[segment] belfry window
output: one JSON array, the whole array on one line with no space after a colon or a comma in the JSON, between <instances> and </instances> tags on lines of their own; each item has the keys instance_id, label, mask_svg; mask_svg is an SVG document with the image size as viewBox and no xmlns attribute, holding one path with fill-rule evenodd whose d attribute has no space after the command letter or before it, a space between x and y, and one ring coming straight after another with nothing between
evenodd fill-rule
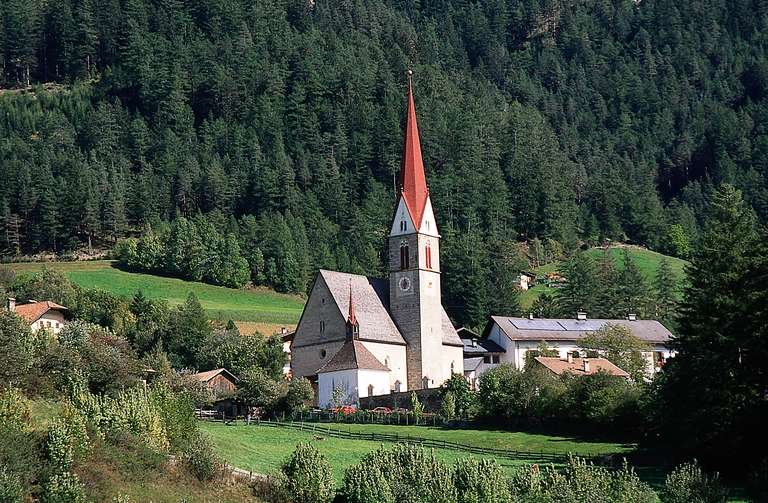
<instances>
[{"instance_id":1,"label":"belfry window","mask_svg":"<svg viewBox=\"0 0 768 503\"><path fill-rule=\"evenodd\" d=\"M400 270L409 269L409 248L408 244L404 242L405 243L401 243L400 250Z\"/></svg>"},{"instance_id":2,"label":"belfry window","mask_svg":"<svg viewBox=\"0 0 768 503\"><path fill-rule=\"evenodd\" d=\"M429 243L427 243L426 246L425 252L425 256L426 268L428 269L432 269L431 252L431 247Z\"/></svg>"},{"instance_id":3,"label":"belfry window","mask_svg":"<svg viewBox=\"0 0 768 503\"><path fill-rule=\"evenodd\" d=\"M400 231L404 232L405 231L407 230L407 223L403 220L401 220L400 225Z\"/></svg>"}]
</instances>

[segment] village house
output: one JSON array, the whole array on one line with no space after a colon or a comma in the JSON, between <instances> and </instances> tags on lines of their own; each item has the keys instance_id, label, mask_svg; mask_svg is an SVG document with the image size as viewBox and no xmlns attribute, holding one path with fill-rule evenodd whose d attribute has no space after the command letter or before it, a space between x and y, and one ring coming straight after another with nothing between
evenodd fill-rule
<instances>
[{"instance_id":1,"label":"village house","mask_svg":"<svg viewBox=\"0 0 768 503\"><path fill-rule=\"evenodd\" d=\"M31 300L27 303L23 304L17 304L15 298L8 298L6 304L6 309L10 312L14 312L28 323L31 329L36 332L41 329L46 329L55 335L59 333L66 323L65 314L68 310L67 308L51 301L39 301Z\"/></svg>"},{"instance_id":2,"label":"village house","mask_svg":"<svg viewBox=\"0 0 768 503\"><path fill-rule=\"evenodd\" d=\"M521 291L526 291L534 285L536 280L536 274L529 272L521 272L517 277L516 281L516 285Z\"/></svg>"},{"instance_id":3,"label":"village house","mask_svg":"<svg viewBox=\"0 0 768 503\"><path fill-rule=\"evenodd\" d=\"M555 357L548 357L538 356L534 358L534 362L556 375L560 376L567 373L578 376L592 375L601 372L626 379L630 377L628 373L606 359L601 357L595 358L575 358L569 353L565 358Z\"/></svg>"},{"instance_id":4,"label":"village house","mask_svg":"<svg viewBox=\"0 0 768 503\"><path fill-rule=\"evenodd\" d=\"M517 318L492 315L483 332L483 338L494 342L504 350L499 359L499 363L508 363L519 369L523 369L526 362L526 356L530 351L537 355L539 344L543 342L548 348L558 351L560 360L567 360L570 355L576 359L587 354L580 346L581 339L609 324L627 328L631 334L647 344L651 350L644 353L647 363L647 371L649 375L660 370L664 362L674 354L668 346L672 336L671 332L659 322L655 320L639 320L636 316L631 314L625 319L588 319L586 313L580 312L575 318L569 319Z\"/></svg>"},{"instance_id":5,"label":"village house","mask_svg":"<svg viewBox=\"0 0 768 503\"><path fill-rule=\"evenodd\" d=\"M387 242L389 275L385 279L325 270L317 274L295 333L291 349L291 369L294 376L310 378L316 388L317 404L328 407L335 389L343 391L345 404L357 404L360 397L393 392L438 387L454 373L463 375L463 344L441 304L440 237L434 215L423 164L411 79L409 74L405 138L398 197Z\"/></svg>"},{"instance_id":6,"label":"village house","mask_svg":"<svg viewBox=\"0 0 768 503\"><path fill-rule=\"evenodd\" d=\"M503 348L493 341L481 338L480 335L467 328L463 327L457 330L463 344L463 353L464 375L470 385L471 389L476 390L478 385L478 377L488 369L499 364L504 350Z\"/></svg>"}]
</instances>

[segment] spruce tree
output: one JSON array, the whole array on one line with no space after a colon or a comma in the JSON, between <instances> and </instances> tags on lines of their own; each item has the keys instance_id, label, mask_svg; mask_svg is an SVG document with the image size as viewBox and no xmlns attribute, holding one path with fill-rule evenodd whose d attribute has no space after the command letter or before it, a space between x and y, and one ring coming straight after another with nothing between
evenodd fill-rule
<instances>
[{"instance_id":1,"label":"spruce tree","mask_svg":"<svg viewBox=\"0 0 768 503\"><path fill-rule=\"evenodd\" d=\"M557 293L557 305L561 316L568 317L574 317L578 311L584 311L588 314L596 312L598 306L597 299L598 284L596 279L597 271L593 259L582 251L578 251L563 264L560 273L567 280Z\"/></svg>"},{"instance_id":2,"label":"spruce tree","mask_svg":"<svg viewBox=\"0 0 768 503\"><path fill-rule=\"evenodd\" d=\"M625 317L631 313L643 317L647 315L650 298L650 290L646 279L627 249L624 249L622 258L623 262L623 268L619 275L616 303L621 317Z\"/></svg>"},{"instance_id":3,"label":"spruce tree","mask_svg":"<svg viewBox=\"0 0 768 503\"><path fill-rule=\"evenodd\" d=\"M655 290L655 318L663 323L669 328L674 326L674 318L677 305L677 278L672 270L668 259L665 256L660 262L655 278L654 284Z\"/></svg>"}]
</instances>

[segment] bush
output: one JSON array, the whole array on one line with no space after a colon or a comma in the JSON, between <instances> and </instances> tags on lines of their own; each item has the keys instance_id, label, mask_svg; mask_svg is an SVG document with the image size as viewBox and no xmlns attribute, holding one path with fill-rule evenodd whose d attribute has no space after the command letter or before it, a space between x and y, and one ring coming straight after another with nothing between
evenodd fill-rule
<instances>
[{"instance_id":1,"label":"bush","mask_svg":"<svg viewBox=\"0 0 768 503\"><path fill-rule=\"evenodd\" d=\"M30 411L29 402L23 394L16 388L9 387L0 392L0 427L20 431L26 430L30 422Z\"/></svg>"},{"instance_id":2,"label":"bush","mask_svg":"<svg viewBox=\"0 0 768 503\"><path fill-rule=\"evenodd\" d=\"M344 493L349 503L370 503L376 501L382 501L444 503L455 502L457 498L450 468L436 460L433 453L417 446L399 444L391 449L380 449L365 456L358 465L350 467L345 474Z\"/></svg>"},{"instance_id":3,"label":"bush","mask_svg":"<svg viewBox=\"0 0 768 503\"><path fill-rule=\"evenodd\" d=\"M183 463L189 472L199 480L204 482L212 480L221 474L223 464L217 455L211 442L207 437L199 433L190 442L188 446L184 451L182 457Z\"/></svg>"},{"instance_id":4,"label":"bush","mask_svg":"<svg viewBox=\"0 0 768 503\"><path fill-rule=\"evenodd\" d=\"M42 497L43 503L85 503L88 501L82 484L76 475L68 472L54 474L50 477L45 486Z\"/></svg>"},{"instance_id":5,"label":"bush","mask_svg":"<svg viewBox=\"0 0 768 503\"><path fill-rule=\"evenodd\" d=\"M24 500L24 489L20 480L17 476L7 471L5 467L0 467L0 502L7 503L22 503Z\"/></svg>"},{"instance_id":6,"label":"bush","mask_svg":"<svg viewBox=\"0 0 768 503\"><path fill-rule=\"evenodd\" d=\"M73 440L66 425L62 419L58 418L53 421L49 427L45 447L46 456L54 473L59 474L64 473L69 471L74 460Z\"/></svg>"},{"instance_id":7,"label":"bush","mask_svg":"<svg viewBox=\"0 0 768 503\"><path fill-rule=\"evenodd\" d=\"M282 470L288 480L288 489L291 499L295 503L321 503L333 501L335 492L332 467L318 450L309 443L300 443L283 467Z\"/></svg>"},{"instance_id":8,"label":"bush","mask_svg":"<svg viewBox=\"0 0 768 503\"><path fill-rule=\"evenodd\" d=\"M662 493L662 501L666 503L718 503L727 501L727 491L721 484L717 472L711 478L705 474L696 460L679 466L666 477L664 489Z\"/></svg>"},{"instance_id":9,"label":"bush","mask_svg":"<svg viewBox=\"0 0 768 503\"><path fill-rule=\"evenodd\" d=\"M657 501L656 494L648 485L640 481L634 471L625 464L621 470L614 471L604 467L596 466L581 459L571 457L564 471L557 471L552 466L542 470L536 465L516 471L511 480L510 487L514 501L529 503L571 501L626 503L653 503Z\"/></svg>"},{"instance_id":10,"label":"bush","mask_svg":"<svg viewBox=\"0 0 768 503\"><path fill-rule=\"evenodd\" d=\"M457 461L453 469L453 484L456 489L459 503L504 503L510 501L511 495L508 486L508 482L500 466L494 460L478 460L470 458Z\"/></svg>"}]
</instances>

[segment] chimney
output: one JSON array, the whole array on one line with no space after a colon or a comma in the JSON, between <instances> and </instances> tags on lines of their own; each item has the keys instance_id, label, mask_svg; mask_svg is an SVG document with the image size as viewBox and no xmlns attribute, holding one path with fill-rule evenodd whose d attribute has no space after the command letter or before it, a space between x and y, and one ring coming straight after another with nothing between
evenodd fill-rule
<instances>
[{"instance_id":1,"label":"chimney","mask_svg":"<svg viewBox=\"0 0 768 503\"><path fill-rule=\"evenodd\" d=\"M535 313L531 312L529 314L529 319L532 320L534 319L534 314Z\"/></svg>"},{"instance_id":2,"label":"chimney","mask_svg":"<svg viewBox=\"0 0 768 503\"><path fill-rule=\"evenodd\" d=\"M10 312L14 312L16 307L16 299L12 297L8 297L6 306L8 311Z\"/></svg>"},{"instance_id":3,"label":"chimney","mask_svg":"<svg viewBox=\"0 0 768 503\"><path fill-rule=\"evenodd\" d=\"M588 374L590 371L590 364L589 360L585 358L585 359L582 360L583 366L583 370L585 374Z\"/></svg>"},{"instance_id":4,"label":"chimney","mask_svg":"<svg viewBox=\"0 0 768 503\"><path fill-rule=\"evenodd\" d=\"M637 319L637 315L634 313L629 313L627 316L627 320L630 321L636 321Z\"/></svg>"},{"instance_id":5,"label":"chimney","mask_svg":"<svg viewBox=\"0 0 768 503\"><path fill-rule=\"evenodd\" d=\"M472 340L472 347L476 347L477 345L477 340L478 339L474 338Z\"/></svg>"},{"instance_id":6,"label":"chimney","mask_svg":"<svg viewBox=\"0 0 768 503\"><path fill-rule=\"evenodd\" d=\"M576 319L579 320L586 320L587 318L587 313L583 311L578 311L576 314Z\"/></svg>"},{"instance_id":7,"label":"chimney","mask_svg":"<svg viewBox=\"0 0 768 503\"><path fill-rule=\"evenodd\" d=\"M286 327L281 327L281 334L286 334L287 332L287 331Z\"/></svg>"},{"instance_id":8,"label":"chimney","mask_svg":"<svg viewBox=\"0 0 768 503\"><path fill-rule=\"evenodd\" d=\"M573 362L573 356L572 352L568 352L567 351L566 358L567 363L572 364Z\"/></svg>"}]
</instances>

